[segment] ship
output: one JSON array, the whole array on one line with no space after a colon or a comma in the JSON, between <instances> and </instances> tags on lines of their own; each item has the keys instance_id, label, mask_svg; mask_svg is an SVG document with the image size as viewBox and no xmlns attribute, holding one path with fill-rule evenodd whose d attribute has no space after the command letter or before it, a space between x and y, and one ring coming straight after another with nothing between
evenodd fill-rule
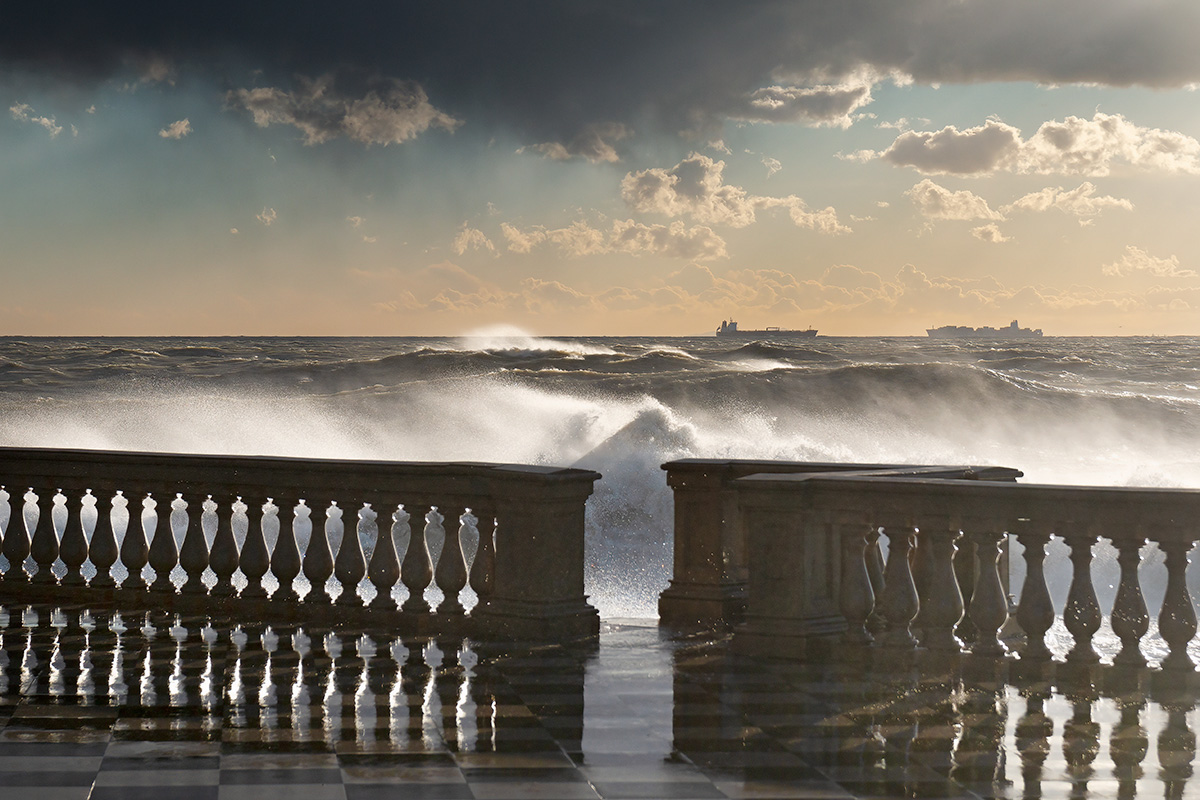
<instances>
[{"instance_id":1,"label":"ship","mask_svg":"<svg viewBox=\"0 0 1200 800\"><path fill-rule=\"evenodd\" d=\"M1001 328L984 327L976 328L961 326L944 326L927 330L927 334L930 338L943 339L956 339L960 338L975 339L1017 339L1040 338L1044 335L1041 329L1020 328L1017 321L1013 320L1007 327Z\"/></svg>"},{"instance_id":2,"label":"ship","mask_svg":"<svg viewBox=\"0 0 1200 800\"><path fill-rule=\"evenodd\" d=\"M715 332L716 337L762 338L814 338L817 334L817 329L782 329L778 327L769 327L757 330L740 330L736 321L722 321L721 325Z\"/></svg>"}]
</instances>

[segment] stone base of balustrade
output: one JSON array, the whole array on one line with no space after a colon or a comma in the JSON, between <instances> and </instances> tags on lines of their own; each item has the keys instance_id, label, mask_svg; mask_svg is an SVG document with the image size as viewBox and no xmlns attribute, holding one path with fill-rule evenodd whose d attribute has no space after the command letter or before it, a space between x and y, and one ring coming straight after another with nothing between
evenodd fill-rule
<instances>
[{"instance_id":1,"label":"stone base of balustrade","mask_svg":"<svg viewBox=\"0 0 1200 800\"><path fill-rule=\"evenodd\" d=\"M1200 674L1193 669L1171 669L1167 668L1157 670L1151 673L1150 680L1151 695L1157 702L1165 704L1177 703L1182 704L1194 703L1200 694Z\"/></svg>"},{"instance_id":2,"label":"stone base of balustrade","mask_svg":"<svg viewBox=\"0 0 1200 800\"><path fill-rule=\"evenodd\" d=\"M658 606L660 625L677 628L729 626L740 622L744 617L746 606L746 584L742 582L717 585L690 583L672 579L668 587L660 594Z\"/></svg>"},{"instance_id":3,"label":"stone base of balustrade","mask_svg":"<svg viewBox=\"0 0 1200 800\"><path fill-rule=\"evenodd\" d=\"M470 635L485 639L500 639L518 641L548 641L563 642L597 638L599 634L600 620L598 611L584 600L554 604L531 602L507 599L493 599L481 603L471 612Z\"/></svg>"},{"instance_id":4,"label":"stone base of balustrade","mask_svg":"<svg viewBox=\"0 0 1200 800\"><path fill-rule=\"evenodd\" d=\"M735 652L754 657L800 660L828 657L834 650L847 627L844 617L837 615L807 617L802 619L758 617L748 616L745 622L734 629L732 645Z\"/></svg>"}]
</instances>

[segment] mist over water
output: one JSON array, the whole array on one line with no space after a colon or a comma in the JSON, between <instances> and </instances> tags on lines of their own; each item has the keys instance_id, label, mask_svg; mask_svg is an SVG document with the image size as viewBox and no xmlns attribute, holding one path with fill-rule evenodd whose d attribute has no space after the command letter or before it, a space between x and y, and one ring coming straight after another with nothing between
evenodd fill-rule
<instances>
[{"instance_id":1,"label":"mist over water","mask_svg":"<svg viewBox=\"0 0 1200 800\"><path fill-rule=\"evenodd\" d=\"M0 339L0 445L405 460L523 462L587 467L605 475L588 506L588 592L604 616L653 616L656 598L671 572L671 500L659 464L687 456L912 463L1000 464L1024 470L1027 482L1200 487L1200 339L1062 338L1000 343L916 339L820 338L799 343L739 343L711 338L536 338L508 328L455 339L159 339Z\"/></svg>"}]
</instances>

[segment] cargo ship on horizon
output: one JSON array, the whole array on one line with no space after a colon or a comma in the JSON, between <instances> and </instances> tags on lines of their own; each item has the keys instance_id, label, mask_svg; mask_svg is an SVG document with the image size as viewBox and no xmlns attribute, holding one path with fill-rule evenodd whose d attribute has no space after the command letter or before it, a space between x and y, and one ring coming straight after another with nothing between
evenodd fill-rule
<instances>
[{"instance_id":1,"label":"cargo ship on horizon","mask_svg":"<svg viewBox=\"0 0 1200 800\"><path fill-rule=\"evenodd\" d=\"M740 330L736 321L731 320L722 322L720 327L715 330L715 337L736 337L741 338L746 337L769 338L773 337L784 338L814 338L817 334L817 329L782 329L778 327L768 327L764 329L752 330Z\"/></svg>"},{"instance_id":2,"label":"cargo ship on horizon","mask_svg":"<svg viewBox=\"0 0 1200 800\"><path fill-rule=\"evenodd\" d=\"M927 334L930 338L941 339L954 339L958 338L979 339L1015 339L1038 338L1044 337L1041 329L1020 328L1017 321L1013 319L1007 327L1001 328L984 327L976 328L961 326L944 326L927 330Z\"/></svg>"}]
</instances>

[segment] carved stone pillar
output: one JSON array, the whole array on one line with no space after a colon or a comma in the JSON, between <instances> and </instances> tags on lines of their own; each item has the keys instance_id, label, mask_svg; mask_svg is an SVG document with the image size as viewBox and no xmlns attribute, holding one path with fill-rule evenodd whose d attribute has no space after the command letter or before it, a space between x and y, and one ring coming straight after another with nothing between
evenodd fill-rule
<instances>
[{"instance_id":1,"label":"carved stone pillar","mask_svg":"<svg viewBox=\"0 0 1200 800\"><path fill-rule=\"evenodd\" d=\"M241 595L247 598L264 598L266 593L262 580L270 566L270 558L263 531L264 510L263 504L258 497L254 497L247 505L248 528L245 543L242 549L239 564L248 584Z\"/></svg>"},{"instance_id":2,"label":"carved stone pillar","mask_svg":"<svg viewBox=\"0 0 1200 800\"><path fill-rule=\"evenodd\" d=\"M1064 623L1076 642L1066 658L1068 663L1086 665L1098 663L1099 657L1092 645L1092 638L1101 625L1101 614L1091 575L1092 547L1098 537L1068 526L1064 537L1071 550L1070 556L1073 566L1073 575L1064 612Z\"/></svg>"},{"instance_id":3,"label":"carved stone pillar","mask_svg":"<svg viewBox=\"0 0 1200 800\"><path fill-rule=\"evenodd\" d=\"M1054 622L1055 614L1044 573L1045 548L1050 538L1049 530L1043 525L1029 525L1019 532L1018 539L1023 546L1026 572L1017 613L1017 620L1026 635L1026 642L1021 654L1022 661L1045 662L1050 660L1051 654L1045 643L1045 635Z\"/></svg>"},{"instance_id":4,"label":"carved stone pillar","mask_svg":"<svg viewBox=\"0 0 1200 800\"><path fill-rule=\"evenodd\" d=\"M235 498L229 494L212 498L216 504L217 526L210 555L209 566L217 577L211 592L213 596L222 597L232 596L234 592L232 577L238 568L239 556L237 543L232 528L233 509Z\"/></svg>"},{"instance_id":5,"label":"carved stone pillar","mask_svg":"<svg viewBox=\"0 0 1200 800\"><path fill-rule=\"evenodd\" d=\"M1146 541L1145 537L1112 539L1118 551L1118 563L1120 567L1120 581L1111 614L1111 625L1114 632L1122 641L1122 649L1114 658L1113 663L1138 668L1144 667L1148 663L1140 648L1140 641L1149 630L1149 614L1140 585L1138 570L1141 561L1140 550Z\"/></svg>"},{"instance_id":6,"label":"carved stone pillar","mask_svg":"<svg viewBox=\"0 0 1200 800\"><path fill-rule=\"evenodd\" d=\"M430 607L423 595L433 578L433 568L425 536L426 518L431 510L430 506L422 504L405 504L405 510L410 514L409 523L411 533L408 546L401 565L401 580L409 592L409 596L401 606L401 610L407 613L429 613Z\"/></svg>"},{"instance_id":7,"label":"carved stone pillar","mask_svg":"<svg viewBox=\"0 0 1200 800\"><path fill-rule=\"evenodd\" d=\"M111 519L114 499L110 493L105 492L98 496L96 505L97 521L89 545L89 557L97 571L89 586L97 588L110 588L116 585L110 571L119 556Z\"/></svg>"},{"instance_id":8,"label":"carved stone pillar","mask_svg":"<svg viewBox=\"0 0 1200 800\"><path fill-rule=\"evenodd\" d=\"M479 535L479 542L470 573L470 584L482 604L493 592L495 577L495 516L485 511L476 511L478 521L477 528Z\"/></svg>"},{"instance_id":9,"label":"carved stone pillar","mask_svg":"<svg viewBox=\"0 0 1200 800\"><path fill-rule=\"evenodd\" d=\"M976 631L976 638L971 647L971 652L976 655L1005 656L1009 649L999 640L999 631L1007 620L1007 597L999 573L998 565L1002 540L1006 537L1003 530L997 530L994 521L985 519L973 521L968 536L974 542L978 565L975 585L970 604L970 615Z\"/></svg>"},{"instance_id":10,"label":"carved stone pillar","mask_svg":"<svg viewBox=\"0 0 1200 800\"><path fill-rule=\"evenodd\" d=\"M376 544L368 568L367 575L376 590L376 596L369 605L373 608L393 610L397 607L391 595L392 590L400 576L400 565L392 532L393 526L400 524L400 515L407 516L403 510L396 509L396 504L388 502L377 502L375 506L378 512L378 534Z\"/></svg>"},{"instance_id":11,"label":"carved stone pillar","mask_svg":"<svg viewBox=\"0 0 1200 800\"><path fill-rule=\"evenodd\" d=\"M466 509L460 507L449 506L441 509L445 517L444 522L445 537L434 576L437 586L444 592L444 599L437 609L438 613L455 616L465 613L459 595L467 581L467 571L460 540L461 518Z\"/></svg>"},{"instance_id":12,"label":"carved stone pillar","mask_svg":"<svg viewBox=\"0 0 1200 800\"><path fill-rule=\"evenodd\" d=\"M149 556L149 547L143 523L143 514L145 510L145 497L131 497L128 502L128 521L120 548L120 560L129 573L121 587L143 589L147 586L141 577L142 569L147 565Z\"/></svg>"},{"instance_id":13,"label":"carved stone pillar","mask_svg":"<svg viewBox=\"0 0 1200 800\"><path fill-rule=\"evenodd\" d=\"M190 492L184 499L187 505L186 511L187 523L184 540L179 553L179 564L187 575L181 590L184 594L195 595L204 595L207 590L202 581L202 576L209 563L209 555L207 543L202 528L203 507L206 495Z\"/></svg>"},{"instance_id":14,"label":"carved stone pillar","mask_svg":"<svg viewBox=\"0 0 1200 800\"><path fill-rule=\"evenodd\" d=\"M962 643L955 634L955 630L964 612L964 605L954 568L954 558L957 548L955 543L960 535L959 531L951 527L948 521L935 522L920 531L918 548L926 553L928 567L926 592L920 599L920 609L915 624L921 631L921 645L929 649L956 653L962 651Z\"/></svg>"},{"instance_id":15,"label":"carved stone pillar","mask_svg":"<svg viewBox=\"0 0 1200 800\"><path fill-rule=\"evenodd\" d=\"M67 517L59 549L59 557L67 568L62 580L62 586L82 586L86 584L81 571L82 566L88 557L88 541L83 529L81 515L83 498L71 496L76 493L68 489L69 493L65 494Z\"/></svg>"},{"instance_id":16,"label":"carved stone pillar","mask_svg":"<svg viewBox=\"0 0 1200 800\"><path fill-rule=\"evenodd\" d=\"M175 588L170 579L170 573L178 563L179 554L172 527L172 497L167 493L163 493L155 499L156 504L155 509L156 521L154 534L149 546L148 558L150 566L154 569L156 577L150 587L151 590L175 594Z\"/></svg>"},{"instance_id":17,"label":"carved stone pillar","mask_svg":"<svg viewBox=\"0 0 1200 800\"><path fill-rule=\"evenodd\" d=\"M326 529L328 524L328 506L313 506L310 517L312 527L310 541L303 558L303 573L311 585L311 590L305 601L309 603L326 604L330 602L330 596L326 589L327 582L333 571L333 558Z\"/></svg>"},{"instance_id":18,"label":"carved stone pillar","mask_svg":"<svg viewBox=\"0 0 1200 800\"><path fill-rule=\"evenodd\" d=\"M57 582L52 572L52 566L59 556L59 544L53 519L54 499L56 495L52 490L43 488L37 496L37 504L39 512L38 519L31 539L30 554L37 565L38 570L31 581L36 584L53 584Z\"/></svg>"},{"instance_id":19,"label":"carved stone pillar","mask_svg":"<svg viewBox=\"0 0 1200 800\"><path fill-rule=\"evenodd\" d=\"M291 498L278 501L279 536L270 559L270 569L279 582L279 587L271 598L275 600L294 601L298 598L292 583L300 573L301 563L295 532L295 501Z\"/></svg>"},{"instance_id":20,"label":"carved stone pillar","mask_svg":"<svg viewBox=\"0 0 1200 800\"><path fill-rule=\"evenodd\" d=\"M360 514L363 504L360 500L354 499L345 504L343 516L344 532L342 542L334 562L334 575L342 586L342 591L337 600L337 605L362 606L362 601L357 592L359 585L366 573L366 566L359 535Z\"/></svg>"}]
</instances>

